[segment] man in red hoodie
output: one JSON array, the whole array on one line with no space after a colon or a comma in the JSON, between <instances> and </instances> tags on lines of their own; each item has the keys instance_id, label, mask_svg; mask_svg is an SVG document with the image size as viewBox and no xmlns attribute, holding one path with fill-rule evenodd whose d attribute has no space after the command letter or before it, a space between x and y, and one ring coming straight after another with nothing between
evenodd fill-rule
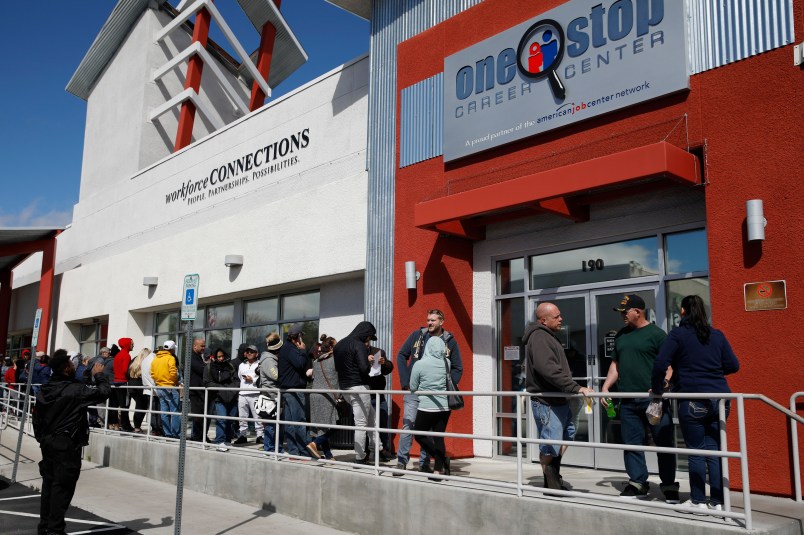
<instances>
[{"instance_id":1,"label":"man in red hoodie","mask_svg":"<svg viewBox=\"0 0 804 535\"><path fill-rule=\"evenodd\" d=\"M133 349L133 340L130 338L120 338L117 343L121 350L114 356L114 377L113 386L118 387L123 387L127 386L128 380L128 369L132 359L130 351ZM120 409L119 429L126 432L133 432L129 417L129 405L128 390L125 388L113 388L110 400L110 406Z\"/></svg>"}]
</instances>

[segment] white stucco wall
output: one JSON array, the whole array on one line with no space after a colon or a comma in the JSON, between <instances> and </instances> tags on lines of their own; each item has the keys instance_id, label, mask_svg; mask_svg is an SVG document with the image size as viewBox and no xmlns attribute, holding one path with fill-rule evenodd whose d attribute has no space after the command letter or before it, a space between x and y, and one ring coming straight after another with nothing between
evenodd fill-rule
<instances>
[{"instance_id":1,"label":"white stucco wall","mask_svg":"<svg viewBox=\"0 0 804 535\"><path fill-rule=\"evenodd\" d=\"M74 324L108 317L109 338L151 336L151 311L178 308L183 278L187 273L199 273L201 304L230 301L234 298L321 289L321 330L336 337L346 335L363 316L363 275L366 253L366 209L367 203L366 140L368 63L366 56L321 77L273 103L145 169L129 175L101 194L81 199L75 207L73 225L58 237L56 271L61 277L53 345L75 343ZM168 201L165 197L187 181L209 176L210 172L301 131L310 142L269 164L283 162L269 174L267 162L222 183L238 182L236 187L210 195L211 187L206 189L204 199ZM15 289L38 282L41 260L33 258L15 270ZM244 255L243 268L231 269L224 266L224 255ZM159 284L151 290L141 284L144 276L158 276Z\"/></svg>"},{"instance_id":2,"label":"white stucco wall","mask_svg":"<svg viewBox=\"0 0 804 535\"><path fill-rule=\"evenodd\" d=\"M149 119L151 111L183 91L188 62L182 63L157 81L153 81L153 73L191 44L191 36L182 29L175 30L161 42L155 42L154 36L173 19L164 11L146 9L94 85L88 100L80 197L84 202L95 196L100 203L108 194L107 188L113 187L141 169L167 156L172 152L176 135L179 113L178 106L153 121ZM221 122L228 124L242 115L206 67L207 74L202 77L200 95ZM194 123L193 140L200 139L214 130L210 122L198 112ZM221 70L243 98L248 101L249 89L236 77L221 66Z\"/></svg>"}]
</instances>

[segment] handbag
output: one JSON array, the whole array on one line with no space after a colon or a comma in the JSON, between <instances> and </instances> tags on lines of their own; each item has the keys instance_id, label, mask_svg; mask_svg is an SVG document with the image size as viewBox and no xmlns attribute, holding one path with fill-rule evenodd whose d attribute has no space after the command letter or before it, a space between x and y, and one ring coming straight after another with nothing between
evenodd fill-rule
<instances>
[{"instance_id":1,"label":"handbag","mask_svg":"<svg viewBox=\"0 0 804 535\"><path fill-rule=\"evenodd\" d=\"M275 418L277 404L275 400L264 394L260 394L255 403L255 411L260 418L266 420Z\"/></svg>"},{"instance_id":2,"label":"handbag","mask_svg":"<svg viewBox=\"0 0 804 535\"><path fill-rule=\"evenodd\" d=\"M458 394L447 394L448 404L449 410L458 410L464 408L464 401L462 396ZM446 390L449 392L459 392L459 389L454 384L451 378L450 371L445 358L444 361L446 372Z\"/></svg>"}]
</instances>

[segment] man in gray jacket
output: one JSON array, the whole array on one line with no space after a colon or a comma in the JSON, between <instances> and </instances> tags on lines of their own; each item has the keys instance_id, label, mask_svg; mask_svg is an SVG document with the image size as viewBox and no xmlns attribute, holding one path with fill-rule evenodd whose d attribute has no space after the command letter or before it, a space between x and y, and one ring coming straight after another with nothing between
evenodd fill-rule
<instances>
[{"instance_id":1,"label":"man in gray jacket","mask_svg":"<svg viewBox=\"0 0 804 535\"><path fill-rule=\"evenodd\" d=\"M562 323L561 312L555 304L546 302L538 305L536 312L536 321L528 325L523 336L526 355L526 390L534 394L550 393L587 394L594 391L580 385L572 379L570 367L562 345L555 334L560 330ZM540 440L574 440L575 430L572 411L566 397L539 396L531 398L532 409ZM545 479L545 484L548 488L561 490L560 469L562 448L554 444L540 444L540 459Z\"/></svg>"}]
</instances>

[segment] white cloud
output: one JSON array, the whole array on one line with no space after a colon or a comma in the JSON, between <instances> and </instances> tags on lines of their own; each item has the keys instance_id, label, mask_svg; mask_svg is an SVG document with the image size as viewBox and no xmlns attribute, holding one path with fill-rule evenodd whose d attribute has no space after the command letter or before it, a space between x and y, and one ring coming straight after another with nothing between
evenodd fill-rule
<instances>
[{"instance_id":1,"label":"white cloud","mask_svg":"<svg viewBox=\"0 0 804 535\"><path fill-rule=\"evenodd\" d=\"M7 209L0 208L0 227L63 227L72 222L72 208L63 210L53 209L45 210L41 209L42 199L35 198L16 213L7 212Z\"/></svg>"}]
</instances>

